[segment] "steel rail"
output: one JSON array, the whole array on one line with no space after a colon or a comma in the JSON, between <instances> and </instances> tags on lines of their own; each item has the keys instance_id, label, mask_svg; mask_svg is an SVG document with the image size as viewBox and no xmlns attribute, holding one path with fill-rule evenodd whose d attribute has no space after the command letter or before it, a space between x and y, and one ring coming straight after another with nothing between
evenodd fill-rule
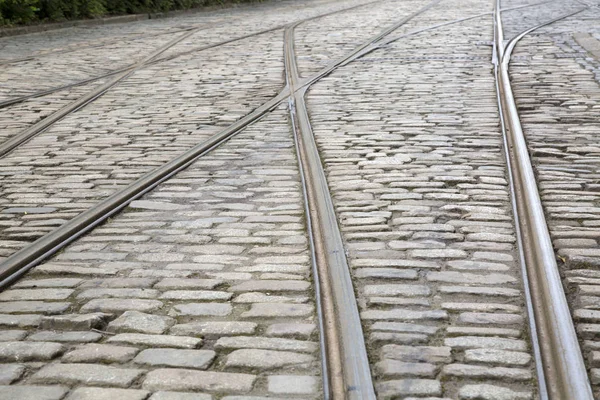
<instances>
[{"instance_id":1,"label":"steel rail","mask_svg":"<svg viewBox=\"0 0 600 400\"><path fill-rule=\"evenodd\" d=\"M313 219L310 211L308 194L307 189L307 178L304 165L301 161L300 145L295 115L295 108L293 96L290 96L288 100L288 108L290 112L290 120L292 127L292 132L294 139L294 146L296 151L303 193L306 223L311 254L311 263L314 286L318 322L321 360L321 371L324 400L330 400L332 392L330 374L334 377L341 377L341 372L339 369L334 373L329 372L336 366L330 366L331 364L340 365L334 354L329 354L331 347L327 338L332 329L326 323L324 314L331 315L330 287L326 279L321 285L321 272L317 264L317 254L316 245L318 232L313 232ZM288 28L284 32L284 63L286 83L292 93L295 91L295 83L290 74L292 68L291 63L295 63L295 56L291 61L288 57L288 53L293 53L294 44L293 40L288 40ZM298 25L294 23L294 27Z\"/></svg>"},{"instance_id":2,"label":"steel rail","mask_svg":"<svg viewBox=\"0 0 600 400\"><path fill-rule=\"evenodd\" d=\"M238 133L251 123L259 119L282 102L288 99L290 92L287 85L279 94L233 124L212 136L208 139L186 151L174 159L147 173L119 192L115 193L86 211L76 216L71 220L6 258L0 265L0 291L4 289L25 272L107 219L125 207L132 201L138 198L174 174L182 170L192 163L199 157L207 153ZM337 66L329 66L309 77L306 82L314 83L322 78L354 56L357 51L356 49L337 61ZM363 48L373 42L373 37L358 48ZM412 16L418 15L422 9ZM314 19L319 17L312 17L308 19Z\"/></svg>"},{"instance_id":3,"label":"steel rail","mask_svg":"<svg viewBox=\"0 0 600 400\"><path fill-rule=\"evenodd\" d=\"M529 280L530 278L526 266L526 261L523 244L523 236L521 230L521 223L517 207L516 190L509 147L506 128L506 123L501 105L501 97L498 76L498 68L499 62L497 52L498 44L495 37L496 27L495 29L496 21L494 13L494 36L492 54L492 62L494 66L494 72L497 104L502 132L504 156L507 164L509 189L518 250L519 254L519 262L523 279L523 285L528 321L536 371L538 387L538 395L540 400L548 400L548 395L545 372L543 367L538 330L534 315L533 303Z\"/></svg>"},{"instance_id":4,"label":"steel rail","mask_svg":"<svg viewBox=\"0 0 600 400\"><path fill-rule=\"evenodd\" d=\"M501 14L498 0L496 0L494 19L494 31L497 71L496 75L504 133L508 151L511 178L514 185L514 196L521 237L520 247L524 257L532 303L530 308L534 318L539 340L541 364L545 378L540 393L553 400L565 399L592 400L593 394L587 373L555 257L532 165L511 86L509 72L510 57L517 42L528 33L536 29L585 10L577 11L538 25L525 31L511 40L508 45L504 46Z\"/></svg>"},{"instance_id":5,"label":"steel rail","mask_svg":"<svg viewBox=\"0 0 600 400\"><path fill-rule=\"evenodd\" d=\"M29 100L30 99L44 96L55 92L64 90L79 86L109 77L119 73L127 71L135 66L130 64L129 66L100 75L83 80L37 92L27 95L5 100L0 102L0 109ZM172 60L182 56L214 48L245 39L286 28L287 24L281 25L225 40L212 44L196 47L192 49L180 52L167 56L159 57L144 64L144 66L154 65L163 62ZM336 10L310 17L294 22L299 23L328 16L366 6L383 1L384 0L376 0L349 7Z\"/></svg>"},{"instance_id":6,"label":"steel rail","mask_svg":"<svg viewBox=\"0 0 600 400\"><path fill-rule=\"evenodd\" d=\"M316 294L321 298L323 319L321 336L325 339L325 364L327 375L326 397L334 399L369 399L375 397L360 317L341 235L327 182L310 123L304 99L307 87L296 90L300 81L294 47L294 24L285 30L285 57L286 77L291 91L289 105L299 164L304 175L303 188L306 200L307 219L310 225L311 241L315 274L321 284L321 292Z\"/></svg>"},{"instance_id":7,"label":"steel rail","mask_svg":"<svg viewBox=\"0 0 600 400\"><path fill-rule=\"evenodd\" d=\"M376 398L360 316L345 250L335 211L305 102L305 95L311 84L315 82L315 77L302 81L299 74L294 47L294 30L298 24L293 24L285 29L284 51L287 83L290 88L289 109L300 168L302 172L308 222L310 226L311 244L315 274L318 279L320 290L319 296L322 304L322 334L325 338L325 348L323 352L327 358L324 363L328 375L325 393L326 398L359 400ZM356 58L366 48L376 43L413 18L439 3L440 0L434 0L416 12L400 20L375 36L348 54L330 64L321 70L319 79Z\"/></svg>"},{"instance_id":8,"label":"steel rail","mask_svg":"<svg viewBox=\"0 0 600 400\"><path fill-rule=\"evenodd\" d=\"M60 120L69 114L83 107L101 96L118 83L129 76L136 70L155 58L176 44L201 30L206 28L196 28L170 41L139 61L130 68L118 74L112 79L87 93L76 100L54 112L45 118L26 129L18 133L0 144L0 157L4 156L13 150L21 144L29 140L56 122Z\"/></svg>"}]
</instances>

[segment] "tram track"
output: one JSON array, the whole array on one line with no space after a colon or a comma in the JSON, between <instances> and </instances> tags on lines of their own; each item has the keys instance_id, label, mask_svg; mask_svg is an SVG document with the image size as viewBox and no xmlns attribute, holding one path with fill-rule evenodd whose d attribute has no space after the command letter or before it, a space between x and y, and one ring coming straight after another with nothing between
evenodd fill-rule
<instances>
[{"instance_id":1,"label":"tram track","mask_svg":"<svg viewBox=\"0 0 600 400\"><path fill-rule=\"evenodd\" d=\"M124 189L114 194L97 205L79 215L60 227L10 256L0 264L0 288L4 288L24 272L102 222L134 200L191 163L197 158L216 147L241 130L261 117L287 99L290 93L289 87L286 86L277 96L257 108L252 112L207 140L193 147L175 159L146 174ZM300 82L296 90L300 90L314 83L357 56L364 49L398 27L400 23L396 23L370 39L346 55L331 63L320 71ZM441 0L435 0L417 13L423 12ZM401 19L402 23L409 21L410 17Z\"/></svg>"},{"instance_id":2,"label":"tram track","mask_svg":"<svg viewBox=\"0 0 600 400\"><path fill-rule=\"evenodd\" d=\"M28 128L12 136L0 144L0 158L9 153L23 143L29 140L66 116L80 109L98 98L120 82L126 79L137 70L155 64L172 60L182 56L215 48L246 39L283 29L288 25L284 24L222 41L216 43L198 47L163 57L158 57L163 53L181 41L201 30L209 29L211 26L200 26L171 41L140 61L127 67L102 75L71 84L0 102L0 109L26 101L33 98L39 97L115 76L111 80L92 90L78 99L54 112ZM382 1L376 0L370 2L340 9L310 17L301 20L295 23L304 22L342 12L350 11L360 7L364 7Z\"/></svg>"},{"instance_id":3,"label":"tram track","mask_svg":"<svg viewBox=\"0 0 600 400\"><path fill-rule=\"evenodd\" d=\"M532 31L584 11L586 7L542 23L526 30L516 36L504 45L501 11L497 0L494 18L494 62L500 113L505 143L506 156L511 180L514 213L516 225L519 229L519 247L526 272L525 281L529 286L527 290L529 317L531 321L532 336L539 338L534 344L537 356L538 376L541 398L560 399L594 399L585 365L560 275L533 169L510 82L509 67L512 52L519 40Z\"/></svg>"},{"instance_id":4,"label":"tram track","mask_svg":"<svg viewBox=\"0 0 600 400\"><path fill-rule=\"evenodd\" d=\"M100 75L76 82L44 90L31 94L0 101L0 109L24 102L28 100L48 95L54 93L108 78L117 74L122 73L132 68L134 66L129 66ZM255 32L249 34L207 45L197 47L167 56L159 57L155 60L147 62L145 66L154 65L158 63L170 61L179 57L225 45L249 38L286 28L286 25L280 25L275 27ZM446 26L476 18L480 18L491 14L491 12L486 12L471 16L415 30L405 34L382 41L377 48L381 48L386 45L406 37L428 31L441 28ZM371 2L309 18L307 21L311 19L320 18L340 12L346 11L380 2L381 0L377 0ZM553 2L557 0L553 0L532 4L512 7L504 9L504 11L516 10L535 6Z\"/></svg>"}]
</instances>

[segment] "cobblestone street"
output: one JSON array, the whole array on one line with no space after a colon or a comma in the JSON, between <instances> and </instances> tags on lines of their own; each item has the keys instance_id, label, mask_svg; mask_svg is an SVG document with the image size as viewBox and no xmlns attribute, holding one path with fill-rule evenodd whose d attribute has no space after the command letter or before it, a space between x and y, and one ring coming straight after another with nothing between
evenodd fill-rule
<instances>
[{"instance_id":1,"label":"cobblestone street","mask_svg":"<svg viewBox=\"0 0 600 400\"><path fill-rule=\"evenodd\" d=\"M600 5L590 0L547 1L527 0L269 0L259 3L132 22L72 27L0 39L0 400L264 400L271 399L583 400L600 399Z\"/></svg>"}]
</instances>

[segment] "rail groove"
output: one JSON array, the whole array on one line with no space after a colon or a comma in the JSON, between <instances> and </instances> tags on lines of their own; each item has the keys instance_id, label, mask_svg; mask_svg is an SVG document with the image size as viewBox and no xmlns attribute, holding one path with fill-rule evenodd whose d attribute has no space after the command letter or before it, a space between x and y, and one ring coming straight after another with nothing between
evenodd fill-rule
<instances>
[{"instance_id":1,"label":"rail groove","mask_svg":"<svg viewBox=\"0 0 600 400\"><path fill-rule=\"evenodd\" d=\"M504 45L501 11L497 0L494 14L495 70L502 126L505 137L507 159L513 187L513 207L516 212L515 219L518 223L520 252L525 263L526 275L531 302L528 306L530 316L533 320L532 329L536 329L539 340L534 340L534 345L539 343L537 366L543 370L538 372L541 398L589 400L593 399L593 395L556 261L532 165L513 94L508 70L512 51L519 40L528 33L536 29L585 10L584 8L538 25L521 33Z\"/></svg>"}]
</instances>

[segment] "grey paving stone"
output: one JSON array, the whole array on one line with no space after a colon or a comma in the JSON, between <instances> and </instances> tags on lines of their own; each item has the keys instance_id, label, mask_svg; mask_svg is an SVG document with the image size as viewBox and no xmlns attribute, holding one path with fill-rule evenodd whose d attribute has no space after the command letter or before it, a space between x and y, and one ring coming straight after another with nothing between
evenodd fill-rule
<instances>
[{"instance_id":1,"label":"grey paving stone","mask_svg":"<svg viewBox=\"0 0 600 400\"><path fill-rule=\"evenodd\" d=\"M144 390L126 389L98 388L90 387L86 387L82 388L78 388L70 393L66 400L112 400L116 399L123 400L144 400L149 396L149 392Z\"/></svg>"},{"instance_id":2,"label":"grey paving stone","mask_svg":"<svg viewBox=\"0 0 600 400\"><path fill-rule=\"evenodd\" d=\"M62 302L54 302L32 301L12 301L10 302L4 302L0 303L0 313L16 314L31 313L36 313L49 315L62 313L69 309L72 303Z\"/></svg>"},{"instance_id":3,"label":"grey paving stone","mask_svg":"<svg viewBox=\"0 0 600 400\"><path fill-rule=\"evenodd\" d=\"M29 341L52 342L77 342L79 343L96 342L103 338L102 334L95 332L80 332L76 331L70 332L42 331L40 331L30 335L27 339Z\"/></svg>"},{"instance_id":4,"label":"grey paving stone","mask_svg":"<svg viewBox=\"0 0 600 400\"><path fill-rule=\"evenodd\" d=\"M142 375L145 371L140 369L120 368L95 364L50 364L45 366L34 374L29 380L33 383L54 383L58 384L75 385L82 384L94 386L106 386L126 388L130 386L132 382Z\"/></svg>"},{"instance_id":5,"label":"grey paving stone","mask_svg":"<svg viewBox=\"0 0 600 400\"><path fill-rule=\"evenodd\" d=\"M21 364L4 364L0 366L0 385L7 385L12 383L20 378L24 374L25 370L25 366Z\"/></svg>"},{"instance_id":6,"label":"grey paving stone","mask_svg":"<svg viewBox=\"0 0 600 400\"><path fill-rule=\"evenodd\" d=\"M416 362L439 363L447 363L452 361L451 348L449 347L421 346L405 346L390 344L382 347L381 350L382 358L394 359L405 362Z\"/></svg>"},{"instance_id":7,"label":"grey paving stone","mask_svg":"<svg viewBox=\"0 0 600 400\"><path fill-rule=\"evenodd\" d=\"M212 396L208 394L194 393L172 392L164 391L160 391L153 394L148 400L212 400Z\"/></svg>"},{"instance_id":8,"label":"grey paving stone","mask_svg":"<svg viewBox=\"0 0 600 400\"><path fill-rule=\"evenodd\" d=\"M285 375L272 375L268 377L268 390L270 393L283 394L290 394L294 395L303 394L312 394L317 392L318 385L318 381L315 377L311 376Z\"/></svg>"},{"instance_id":9,"label":"grey paving stone","mask_svg":"<svg viewBox=\"0 0 600 400\"><path fill-rule=\"evenodd\" d=\"M126 347L103 344L98 344L94 343L80 346L65 354L62 359L64 362L71 363L124 363L130 360L138 353L139 349L132 347Z\"/></svg>"},{"instance_id":10,"label":"grey paving stone","mask_svg":"<svg viewBox=\"0 0 600 400\"><path fill-rule=\"evenodd\" d=\"M298 304L282 304L260 303L252 304L251 309L241 314L241 317L246 318L261 318L259 317L270 318L295 317L302 317L312 315L314 307L312 305Z\"/></svg>"},{"instance_id":11,"label":"grey paving stone","mask_svg":"<svg viewBox=\"0 0 600 400\"><path fill-rule=\"evenodd\" d=\"M27 331L21 330L3 330L5 331L0 331L0 342L9 341L19 341L23 339L27 335Z\"/></svg>"},{"instance_id":12,"label":"grey paving stone","mask_svg":"<svg viewBox=\"0 0 600 400\"><path fill-rule=\"evenodd\" d=\"M471 349L465 351L465 361L476 362L490 363L506 365L512 365L525 366L530 362L532 357L528 353L520 352L506 351L491 349Z\"/></svg>"},{"instance_id":13,"label":"grey paving stone","mask_svg":"<svg viewBox=\"0 0 600 400\"><path fill-rule=\"evenodd\" d=\"M184 324L179 324L172 327L169 332L172 334L176 335L208 337L218 337L232 335L241 335L252 334L256 331L258 324L253 322L221 321L212 321L210 322L196 322Z\"/></svg>"},{"instance_id":14,"label":"grey paving stone","mask_svg":"<svg viewBox=\"0 0 600 400\"><path fill-rule=\"evenodd\" d=\"M216 352L209 350L186 350L164 349L146 349L138 354L133 361L138 364L143 364L154 367L162 366L165 367L177 367L199 369L206 369L209 367L216 356Z\"/></svg>"},{"instance_id":15,"label":"grey paving stone","mask_svg":"<svg viewBox=\"0 0 600 400\"><path fill-rule=\"evenodd\" d=\"M169 312L169 315L174 317L181 316L226 316L232 313L232 306L227 303L187 303L183 304L174 305Z\"/></svg>"},{"instance_id":16,"label":"grey paving stone","mask_svg":"<svg viewBox=\"0 0 600 400\"><path fill-rule=\"evenodd\" d=\"M148 312L155 311L163 307L163 302L156 300L134 299L94 299L85 304L80 310L82 313L103 312L120 312L131 311Z\"/></svg>"},{"instance_id":17,"label":"grey paving stone","mask_svg":"<svg viewBox=\"0 0 600 400\"><path fill-rule=\"evenodd\" d=\"M514 381L527 381L532 378L532 374L528 369L499 367L487 367L479 365L457 364L451 364L443 367L442 370L442 375L453 377L477 379L496 379Z\"/></svg>"},{"instance_id":18,"label":"grey paving stone","mask_svg":"<svg viewBox=\"0 0 600 400\"><path fill-rule=\"evenodd\" d=\"M377 385L377 390L380 396L384 398L391 398L399 396L407 396L411 395L422 396L441 396L442 390L440 382L436 380L420 379L400 379L402 380L383 381Z\"/></svg>"},{"instance_id":19,"label":"grey paving stone","mask_svg":"<svg viewBox=\"0 0 600 400\"><path fill-rule=\"evenodd\" d=\"M317 343L291 339L279 338L274 338L250 336L236 336L232 337L222 337L218 339L214 346L217 349L239 349L246 348L261 349L278 350L295 351L311 353L318 350L319 346Z\"/></svg>"},{"instance_id":20,"label":"grey paving stone","mask_svg":"<svg viewBox=\"0 0 600 400\"><path fill-rule=\"evenodd\" d=\"M202 339L182 336L162 335L139 334L135 333L123 333L110 337L107 341L108 343L127 344L160 347L186 348L193 349L199 347L202 343Z\"/></svg>"},{"instance_id":21,"label":"grey paving stone","mask_svg":"<svg viewBox=\"0 0 600 400\"><path fill-rule=\"evenodd\" d=\"M270 280L255 280L253 281L249 281L238 284L229 288L230 291L237 292L265 291L269 292L296 291L304 292L309 288L310 284L304 281L292 281Z\"/></svg>"},{"instance_id":22,"label":"grey paving stone","mask_svg":"<svg viewBox=\"0 0 600 400\"><path fill-rule=\"evenodd\" d=\"M0 342L0 360L11 362L36 361L51 360L57 357L63 353L65 349L62 345L58 343L42 342L38 343L32 342Z\"/></svg>"},{"instance_id":23,"label":"grey paving stone","mask_svg":"<svg viewBox=\"0 0 600 400\"><path fill-rule=\"evenodd\" d=\"M18 385L14 385L10 386L0 386L0 392L4 398L8 399L31 400L58 400L62 399L69 389L62 386L52 386Z\"/></svg>"},{"instance_id":24,"label":"grey paving stone","mask_svg":"<svg viewBox=\"0 0 600 400\"><path fill-rule=\"evenodd\" d=\"M469 385L465 385L460 388L459 395L459 399L472 400L478 399L489 400L528 400L532 399L532 392L524 392L516 391L506 387L487 384L471 384Z\"/></svg>"},{"instance_id":25,"label":"grey paving stone","mask_svg":"<svg viewBox=\"0 0 600 400\"><path fill-rule=\"evenodd\" d=\"M37 288L35 289L14 289L5 291L0 294L0 301L9 301L32 300L65 300L75 291L72 289L64 289L60 288L56 289L43 289Z\"/></svg>"},{"instance_id":26,"label":"grey paving stone","mask_svg":"<svg viewBox=\"0 0 600 400\"><path fill-rule=\"evenodd\" d=\"M118 318L112 321L108 324L107 331L122 333L126 332L139 333L159 334L163 333L173 325L176 323L175 319L169 317L149 314L136 311L126 311Z\"/></svg>"},{"instance_id":27,"label":"grey paving stone","mask_svg":"<svg viewBox=\"0 0 600 400\"><path fill-rule=\"evenodd\" d=\"M102 313L91 313L89 314L67 314L43 317L40 324L40 329L59 330L88 330L94 328L98 329L103 327L106 323L106 321L110 316L110 314Z\"/></svg>"},{"instance_id":28,"label":"grey paving stone","mask_svg":"<svg viewBox=\"0 0 600 400\"><path fill-rule=\"evenodd\" d=\"M435 365L427 363L409 363L388 359L384 359L375 365L376 369L383 375L387 377L394 376L402 376L409 377L407 376L427 378L434 378L437 372L437 368Z\"/></svg>"},{"instance_id":29,"label":"grey paving stone","mask_svg":"<svg viewBox=\"0 0 600 400\"><path fill-rule=\"evenodd\" d=\"M283 351L278 351L255 349L242 349L231 352L227 357L225 365L228 367L240 367L262 369L268 369L279 368L290 365L294 365L297 369L302 364L306 364L315 361L315 357L305 354Z\"/></svg>"},{"instance_id":30,"label":"grey paving stone","mask_svg":"<svg viewBox=\"0 0 600 400\"><path fill-rule=\"evenodd\" d=\"M205 390L219 392L228 391L247 392L251 390L256 379L256 375L233 373L201 371L179 369L157 369L148 373L142 385L145 389L152 390L187 390L200 391Z\"/></svg>"},{"instance_id":31,"label":"grey paving stone","mask_svg":"<svg viewBox=\"0 0 600 400\"><path fill-rule=\"evenodd\" d=\"M164 278L153 286L158 289L213 289L222 284L224 281L220 279L192 279L170 278Z\"/></svg>"},{"instance_id":32,"label":"grey paving stone","mask_svg":"<svg viewBox=\"0 0 600 400\"><path fill-rule=\"evenodd\" d=\"M270 324L265 333L267 336L296 337L300 337L306 339L310 337L316 329L316 325L312 324L286 323Z\"/></svg>"},{"instance_id":33,"label":"grey paving stone","mask_svg":"<svg viewBox=\"0 0 600 400\"><path fill-rule=\"evenodd\" d=\"M4 314L0 314L0 326L5 327L16 327L20 328L37 327L41 323L42 319L42 315L28 314L14 315Z\"/></svg>"}]
</instances>

